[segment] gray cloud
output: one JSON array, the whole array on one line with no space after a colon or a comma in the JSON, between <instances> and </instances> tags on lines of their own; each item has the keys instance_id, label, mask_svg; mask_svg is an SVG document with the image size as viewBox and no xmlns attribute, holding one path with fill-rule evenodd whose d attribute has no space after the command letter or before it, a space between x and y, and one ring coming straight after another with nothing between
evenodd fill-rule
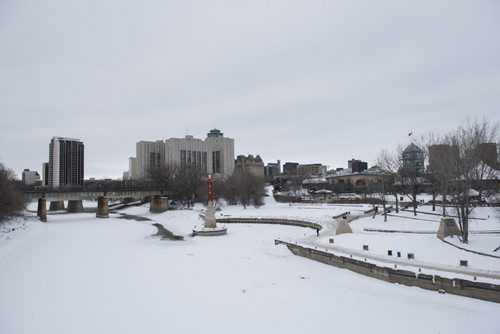
<instances>
[{"instance_id":1,"label":"gray cloud","mask_svg":"<svg viewBox=\"0 0 500 334\"><path fill-rule=\"evenodd\" d=\"M135 153L135 141L185 136L186 131L202 139L210 128L218 127L228 136L236 139L236 154L261 154L265 161L321 162L332 167L346 166L346 160L354 157L373 162L381 148L390 148L407 141L407 133L447 132L469 116L485 116L498 122L500 87L500 5L493 1L251 1L239 3L231 1L144 1L49 1L5 0L0 3L0 110L3 125L0 135L0 160L19 173L24 168L38 169L48 156L48 143L53 135L81 138L86 146L86 176L117 177L127 168L127 158Z\"/></svg>"}]
</instances>

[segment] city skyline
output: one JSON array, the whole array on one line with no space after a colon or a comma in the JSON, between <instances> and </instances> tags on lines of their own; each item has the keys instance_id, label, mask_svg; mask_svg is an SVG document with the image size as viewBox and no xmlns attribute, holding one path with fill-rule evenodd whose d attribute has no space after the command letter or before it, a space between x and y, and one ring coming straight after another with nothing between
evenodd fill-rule
<instances>
[{"instance_id":1,"label":"city skyline","mask_svg":"<svg viewBox=\"0 0 500 334\"><path fill-rule=\"evenodd\" d=\"M259 154L266 164L277 160L304 163L321 163L331 168L344 167L351 158L360 159L372 166L380 150L408 144L408 132L416 137L430 132L443 134L457 127L469 117L487 118L494 122L500 119L500 43L496 35L500 28L500 4L487 1L471 2L447 0L435 3L384 1L339 2L257 1L239 4L225 1L170 4L154 0L139 5L125 1L77 1L70 4L61 0L50 0L43 3L24 1L0 3L0 42L4 49L0 55L0 109L3 127L0 133L0 161L20 177L24 169L40 171L47 158L47 140L54 136L80 138L85 144L85 178L119 178L128 168L127 158L135 155L135 142L170 138L201 137L210 129L218 128L235 141L235 155Z\"/></svg>"}]
</instances>

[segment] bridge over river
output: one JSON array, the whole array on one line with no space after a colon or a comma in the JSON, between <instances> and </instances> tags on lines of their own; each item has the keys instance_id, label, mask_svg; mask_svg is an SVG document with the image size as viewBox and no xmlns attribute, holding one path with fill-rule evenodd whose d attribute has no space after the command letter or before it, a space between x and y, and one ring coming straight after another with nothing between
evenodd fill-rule
<instances>
[{"instance_id":1,"label":"bridge over river","mask_svg":"<svg viewBox=\"0 0 500 334\"><path fill-rule=\"evenodd\" d=\"M96 217L103 218L109 218L108 204L109 198L151 198L150 210L153 212L162 212L167 210L168 206L167 197L168 191L164 189L129 189L101 190L81 187L83 188L76 188L60 189L52 188L29 190L23 192L24 200L29 201L38 200L37 214L42 222L47 222L47 212L46 203L48 199L50 202L49 210L66 210L71 213L84 212L82 200L97 200L98 204L97 208ZM69 201L66 209L64 205L64 201Z\"/></svg>"}]
</instances>

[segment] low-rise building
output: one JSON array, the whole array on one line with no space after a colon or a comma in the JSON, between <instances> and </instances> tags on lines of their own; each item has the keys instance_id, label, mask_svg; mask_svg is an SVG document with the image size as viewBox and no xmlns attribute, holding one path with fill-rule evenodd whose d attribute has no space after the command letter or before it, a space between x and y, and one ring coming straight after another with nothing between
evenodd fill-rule
<instances>
[{"instance_id":1,"label":"low-rise building","mask_svg":"<svg viewBox=\"0 0 500 334\"><path fill-rule=\"evenodd\" d=\"M346 169L339 171L335 171L326 176L326 180L328 180L329 188L337 192L378 192L383 191L383 186L394 182L395 174L389 172L382 169L377 166L375 166L361 172L354 172L350 169Z\"/></svg>"},{"instance_id":2,"label":"low-rise building","mask_svg":"<svg viewBox=\"0 0 500 334\"><path fill-rule=\"evenodd\" d=\"M281 163L278 159L276 163L268 163L264 168L264 176L265 176L267 180L271 180L276 176L280 174L281 174Z\"/></svg>"},{"instance_id":3,"label":"low-rise building","mask_svg":"<svg viewBox=\"0 0 500 334\"><path fill-rule=\"evenodd\" d=\"M41 178L38 172L36 171L31 171L28 169L24 169L22 173L22 181L24 185L28 185L41 184Z\"/></svg>"},{"instance_id":4,"label":"low-rise building","mask_svg":"<svg viewBox=\"0 0 500 334\"><path fill-rule=\"evenodd\" d=\"M46 162L42 164L42 186L46 186L46 188L49 184L49 164L50 163Z\"/></svg>"},{"instance_id":5,"label":"low-rise building","mask_svg":"<svg viewBox=\"0 0 500 334\"><path fill-rule=\"evenodd\" d=\"M238 155L236 159L234 164L234 168L235 172L249 172L255 175L260 177L264 177L264 164L260 156L258 154L255 158L253 155L243 156L245 155Z\"/></svg>"},{"instance_id":6,"label":"low-rise building","mask_svg":"<svg viewBox=\"0 0 500 334\"><path fill-rule=\"evenodd\" d=\"M348 168L352 170L352 172L361 172L368 169L368 165L367 162L364 162L360 160L354 159L352 159L348 161Z\"/></svg>"},{"instance_id":7,"label":"low-rise building","mask_svg":"<svg viewBox=\"0 0 500 334\"><path fill-rule=\"evenodd\" d=\"M283 166L283 174L288 175L297 175L297 168L299 164L300 163L292 162L286 162Z\"/></svg>"},{"instance_id":8,"label":"low-rise building","mask_svg":"<svg viewBox=\"0 0 500 334\"><path fill-rule=\"evenodd\" d=\"M308 176L314 176L318 177L326 175L326 172L327 168L321 164L320 163L316 163L314 164L299 164L297 167L297 174L310 177Z\"/></svg>"}]
</instances>

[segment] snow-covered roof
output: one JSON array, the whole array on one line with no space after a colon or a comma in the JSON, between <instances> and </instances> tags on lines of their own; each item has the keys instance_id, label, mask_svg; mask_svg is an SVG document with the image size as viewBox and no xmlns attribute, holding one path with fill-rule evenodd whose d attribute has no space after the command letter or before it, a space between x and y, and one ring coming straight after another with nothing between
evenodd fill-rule
<instances>
[{"instance_id":1,"label":"snow-covered roof","mask_svg":"<svg viewBox=\"0 0 500 334\"><path fill-rule=\"evenodd\" d=\"M327 183L328 181L324 178L308 178L310 179L305 179L303 182L303 184L312 184Z\"/></svg>"},{"instance_id":2,"label":"snow-covered roof","mask_svg":"<svg viewBox=\"0 0 500 334\"><path fill-rule=\"evenodd\" d=\"M414 151L423 152L422 149L413 143L411 143L404 149L403 153L416 152Z\"/></svg>"},{"instance_id":3,"label":"snow-covered roof","mask_svg":"<svg viewBox=\"0 0 500 334\"><path fill-rule=\"evenodd\" d=\"M332 191L327 189L320 189L316 191L313 192L316 194L327 194L332 193Z\"/></svg>"},{"instance_id":4,"label":"snow-covered roof","mask_svg":"<svg viewBox=\"0 0 500 334\"><path fill-rule=\"evenodd\" d=\"M477 190L470 188L468 192L469 194L469 196L479 196L479 192Z\"/></svg>"}]
</instances>

